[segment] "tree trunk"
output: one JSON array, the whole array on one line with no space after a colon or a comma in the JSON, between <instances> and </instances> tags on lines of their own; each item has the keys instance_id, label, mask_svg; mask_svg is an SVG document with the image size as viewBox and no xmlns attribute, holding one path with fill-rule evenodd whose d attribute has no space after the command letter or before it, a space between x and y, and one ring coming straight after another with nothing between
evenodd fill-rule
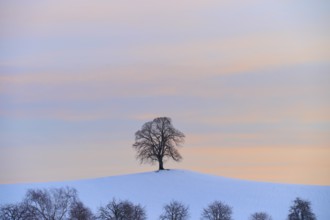
<instances>
[{"instance_id":1,"label":"tree trunk","mask_svg":"<svg viewBox=\"0 0 330 220\"><path fill-rule=\"evenodd\" d=\"M161 159L158 160L159 164L159 170L164 170L163 164L163 160Z\"/></svg>"}]
</instances>

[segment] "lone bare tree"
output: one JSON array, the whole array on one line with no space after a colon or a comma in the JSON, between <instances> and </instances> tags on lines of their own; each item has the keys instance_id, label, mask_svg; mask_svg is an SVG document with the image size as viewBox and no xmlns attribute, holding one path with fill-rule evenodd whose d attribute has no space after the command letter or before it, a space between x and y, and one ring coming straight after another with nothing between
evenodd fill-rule
<instances>
[{"instance_id":1,"label":"lone bare tree","mask_svg":"<svg viewBox=\"0 0 330 220\"><path fill-rule=\"evenodd\" d=\"M154 164L152 163L159 162L159 170L164 170L164 162L169 158L179 162L182 158L177 149L184 141L185 135L180 131L174 128L171 122L171 119L167 117L160 117L156 118L152 121L147 122L143 125L141 130L138 130L135 134L135 142L133 146L137 151L137 157L141 163L145 163L143 162Z\"/></svg>"}]
</instances>

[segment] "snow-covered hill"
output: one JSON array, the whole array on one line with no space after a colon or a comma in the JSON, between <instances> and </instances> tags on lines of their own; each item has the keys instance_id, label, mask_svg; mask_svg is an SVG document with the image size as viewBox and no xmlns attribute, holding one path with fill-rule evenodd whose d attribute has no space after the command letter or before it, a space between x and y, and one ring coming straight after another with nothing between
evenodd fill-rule
<instances>
[{"instance_id":1,"label":"snow-covered hill","mask_svg":"<svg viewBox=\"0 0 330 220\"><path fill-rule=\"evenodd\" d=\"M20 201L28 188L37 188L69 186L73 187L77 189L81 200L94 211L101 205L104 205L114 197L118 199L127 199L135 203L139 203L147 208L148 219L155 220L161 214L163 205L173 200L177 200L189 205L191 217L191 219L199 219L203 208L213 201L218 200L225 202L233 208L233 218L237 220L248 219L251 214L258 211L263 211L268 213L272 216L274 220L285 220L290 206L296 197L311 200L313 210L319 220L330 220L330 186L314 186L266 183L240 180L220 177L182 170L168 170L170 171L153 172L116 176L94 179L63 182L28 184L20 184L0 185L0 204Z\"/></svg>"}]
</instances>

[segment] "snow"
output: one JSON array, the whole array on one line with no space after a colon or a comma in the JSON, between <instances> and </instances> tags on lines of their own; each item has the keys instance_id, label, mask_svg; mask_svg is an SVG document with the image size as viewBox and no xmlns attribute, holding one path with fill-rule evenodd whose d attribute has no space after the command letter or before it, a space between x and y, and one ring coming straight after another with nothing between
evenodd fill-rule
<instances>
[{"instance_id":1,"label":"snow","mask_svg":"<svg viewBox=\"0 0 330 220\"><path fill-rule=\"evenodd\" d=\"M81 200L95 212L99 206L104 205L113 198L120 199L127 199L135 203L139 203L146 208L148 219L157 219L162 212L163 206L173 200L178 200L189 206L190 215L192 220L199 219L202 211L206 206L215 200L221 201L227 204L233 208L233 220L248 219L252 213L261 211L266 212L272 216L274 220L281 219L286 219L288 212L293 200L297 197L311 201L313 211L316 215L318 220L330 220L330 186L314 186L287 184L278 184L249 181L227 178L199 173L183 170L165 170L158 172L150 172L93 179L74 181L44 183L28 184L6 184L0 185L0 204L2 204L21 201L27 189L32 188L43 188L69 186L77 189Z\"/></svg>"}]
</instances>

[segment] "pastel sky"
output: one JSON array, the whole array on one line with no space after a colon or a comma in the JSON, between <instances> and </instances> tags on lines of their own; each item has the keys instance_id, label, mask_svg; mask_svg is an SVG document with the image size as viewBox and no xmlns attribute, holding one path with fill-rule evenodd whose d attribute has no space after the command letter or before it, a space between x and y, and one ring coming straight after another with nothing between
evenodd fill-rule
<instances>
[{"instance_id":1,"label":"pastel sky","mask_svg":"<svg viewBox=\"0 0 330 220\"><path fill-rule=\"evenodd\" d=\"M146 122L158 116L167 116L172 118L174 126L186 134L186 140L181 152L185 159L180 163L167 162L164 167L190 170L230 177L262 181L326 185L330 185L330 2L326 0L269 0L239 0L155 1L61 0L51 1L37 0L21 1L0 1L0 183L51 181L97 177L155 170L158 166L140 165L135 159L135 153L132 147L135 132Z\"/></svg>"}]
</instances>

